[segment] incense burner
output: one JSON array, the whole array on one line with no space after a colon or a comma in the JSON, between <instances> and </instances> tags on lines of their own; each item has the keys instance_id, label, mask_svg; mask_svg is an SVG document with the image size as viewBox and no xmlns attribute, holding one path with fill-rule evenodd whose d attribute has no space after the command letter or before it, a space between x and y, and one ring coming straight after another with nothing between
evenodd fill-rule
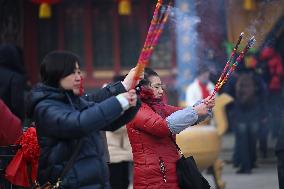
<instances>
[{"instance_id":1,"label":"incense burner","mask_svg":"<svg viewBox=\"0 0 284 189\"><path fill-rule=\"evenodd\" d=\"M216 97L216 104L213 110L214 115L215 125L210 125L208 121L192 127L188 127L188 128L177 135L177 143L186 157L193 155L199 169L203 170L207 168L213 168L213 174L215 183L218 189L225 189L225 182L221 178L223 163L219 158L220 153L221 149L221 142L222 136L226 131L228 127L228 123L225 111L225 106L229 103L233 101L232 97L226 94L221 95Z\"/></svg>"}]
</instances>

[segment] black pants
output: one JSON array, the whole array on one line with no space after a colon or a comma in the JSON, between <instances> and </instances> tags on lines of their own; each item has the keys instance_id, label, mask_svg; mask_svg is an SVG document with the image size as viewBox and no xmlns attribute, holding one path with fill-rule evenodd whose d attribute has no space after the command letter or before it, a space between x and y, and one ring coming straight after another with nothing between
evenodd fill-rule
<instances>
[{"instance_id":1,"label":"black pants","mask_svg":"<svg viewBox=\"0 0 284 189\"><path fill-rule=\"evenodd\" d=\"M250 122L248 121L247 123L243 122L238 123L235 129L236 143L235 141L234 152L234 164L240 166L241 170L246 171L250 171L253 167L256 161L256 140L257 136L258 124L257 122Z\"/></svg>"},{"instance_id":2,"label":"black pants","mask_svg":"<svg viewBox=\"0 0 284 189\"><path fill-rule=\"evenodd\" d=\"M277 153L277 157L278 163L277 161L278 165L277 164L278 175L279 189L284 189L284 151L281 151Z\"/></svg>"},{"instance_id":3,"label":"black pants","mask_svg":"<svg viewBox=\"0 0 284 189\"><path fill-rule=\"evenodd\" d=\"M129 162L121 162L119 163L111 163L109 164L110 174L110 182L112 189L127 189L129 185Z\"/></svg>"}]
</instances>

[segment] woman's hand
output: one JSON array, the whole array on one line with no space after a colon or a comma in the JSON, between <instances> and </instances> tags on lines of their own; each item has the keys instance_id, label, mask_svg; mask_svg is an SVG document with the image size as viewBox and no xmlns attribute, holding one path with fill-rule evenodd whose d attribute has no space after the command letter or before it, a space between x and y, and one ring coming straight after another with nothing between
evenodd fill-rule
<instances>
[{"instance_id":1,"label":"woman's hand","mask_svg":"<svg viewBox=\"0 0 284 189\"><path fill-rule=\"evenodd\" d=\"M136 74L137 67L133 68L129 71L129 72L125 78L122 82L122 83L127 91L130 90L131 86L132 86L132 82L134 82L135 72ZM134 86L136 86L139 82L142 78L143 79L144 72L142 72L139 77Z\"/></svg>"},{"instance_id":2,"label":"woman's hand","mask_svg":"<svg viewBox=\"0 0 284 189\"><path fill-rule=\"evenodd\" d=\"M199 116L203 116L207 115L209 110L206 104L205 103L201 103L193 107L193 108L196 112L198 115Z\"/></svg>"},{"instance_id":3,"label":"woman's hand","mask_svg":"<svg viewBox=\"0 0 284 189\"><path fill-rule=\"evenodd\" d=\"M137 98L136 91L133 89L132 89L127 92L121 94L128 100L129 106L130 107L136 106L137 102Z\"/></svg>"},{"instance_id":4,"label":"woman's hand","mask_svg":"<svg viewBox=\"0 0 284 189\"><path fill-rule=\"evenodd\" d=\"M215 105L215 96L210 99L210 96L209 96L203 100L202 103L199 104L193 107L193 108L199 116L204 116L208 114Z\"/></svg>"},{"instance_id":5,"label":"woman's hand","mask_svg":"<svg viewBox=\"0 0 284 189\"><path fill-rule=\"evenodd\" d=\"M210 100L210 96L208 96L208 97L203 100L203 101L207 106L210 110L211 109L215 106L215 96L213 96Z\"/></svg>"}]
</instances>

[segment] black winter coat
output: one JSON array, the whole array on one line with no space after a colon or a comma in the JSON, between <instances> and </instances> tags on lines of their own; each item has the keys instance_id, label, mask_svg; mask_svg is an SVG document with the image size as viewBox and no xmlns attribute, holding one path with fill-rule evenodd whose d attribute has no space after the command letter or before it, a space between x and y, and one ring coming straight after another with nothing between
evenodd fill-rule
<instances>
[{"instance_id":1,"label":"black winter coat","mask_svg":"<svg viewBox=\"0 0 284 189\"><path fill-rule=\"evenodd\" d=\"M89 95L84 98L76 96L70 91L61 91L57 89L40 84L33 88L29 96L28 113L33 116L37 125L37 134L41 151L39 163L38 180L40 183L51 182L55 182L74 151L79 140L83 140L83 144L77 157L75 163L63 179L62 188L75 189L106 189L110 188L108 167L105 161L104 156L105 151L103 141L99 131L104 130L112 131L117 129L129 122L136 114L140 106L133 107L123 113L120 102L113 96L126 91L120 82L101 89L98 93Z\"/></svg>"},{"instance_id":2,"label":"black winter coat","mask_svg":"<svg viewBox=\"0 0 284 189\"><path fill-rule=\"evenodd\" d=\"M24 117L24 93L26 80L25 75L24 67L19 50L13 45L5 44L0 44L0 74L1 78L0 83L0 98L2 98L5 103L13 113L23 121Z\"/></svg>"}]
</instances>

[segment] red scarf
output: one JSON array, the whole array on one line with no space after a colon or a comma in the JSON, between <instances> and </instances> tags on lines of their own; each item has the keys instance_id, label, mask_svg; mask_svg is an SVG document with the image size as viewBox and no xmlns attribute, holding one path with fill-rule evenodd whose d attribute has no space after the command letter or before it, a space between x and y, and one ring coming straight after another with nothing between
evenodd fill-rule
<instances>
[{"instance_id":1,"label":"red scarf","mask_svg":"<svg viewBox=\"0 0 284 189\"><path fill-rule=\"evenodd\" d=\"M202 99L204 99L209 96L209 90L207 88L207 84L204 84L199 81L198 80L199 87L200 85L202 95Z\"/></svg>"},{"instance_id":2,"label":"red scarf","mask_svg":"<svg viewBox=\"0 0 284 189\"><path fill-rule=\"evenodd\" d=\"M163 102L163 97L159 98L155 98L154 94L152 90L146 87L141 87L140 98L141 100L152 108L154 112L158 114L162 117L165 118L171 114L172 112L172 110L168 108L167 109L168 105Z\"/></svg>"}]
</instances>

